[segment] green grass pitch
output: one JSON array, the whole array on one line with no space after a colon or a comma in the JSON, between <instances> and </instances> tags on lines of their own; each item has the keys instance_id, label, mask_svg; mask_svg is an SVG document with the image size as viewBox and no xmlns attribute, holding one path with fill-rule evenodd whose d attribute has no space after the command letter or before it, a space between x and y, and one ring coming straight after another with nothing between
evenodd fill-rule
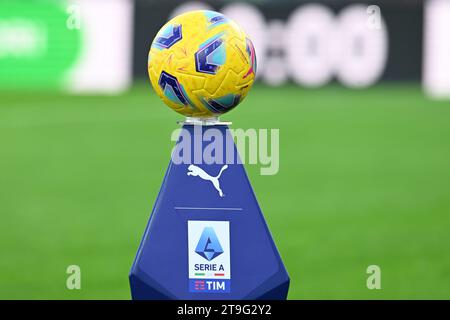
<instances>
[{"instance_id":1,"label":"green grass pitch","mask_svg":"<svg viewBox=\"0 0 450 320\"><path fill-rule=\"evenodd\" d=\"M317 298L362 299L450 298L450 103L428 101L416 85L387 85L356 91L334 86L313 90L300 89L294 86L273 88L257 85L241 106L222 119L233 121L233 128L280 128L280 172L273 176L260 176L258 166L246 166L257 197L291 278L289 299L313 299ZM169 160L171 148L170 134L181 118L162 104L148 84L134 86L127 94L108 97L92 96L78 97L55 93L0 93L0 298L5 299L130 299L128 274ZM66 266L78 264L82 271L82 290L66 290ZM373 264L381 266L381 290L368 290L366 268Z\"/></svg>"}]
</instances>

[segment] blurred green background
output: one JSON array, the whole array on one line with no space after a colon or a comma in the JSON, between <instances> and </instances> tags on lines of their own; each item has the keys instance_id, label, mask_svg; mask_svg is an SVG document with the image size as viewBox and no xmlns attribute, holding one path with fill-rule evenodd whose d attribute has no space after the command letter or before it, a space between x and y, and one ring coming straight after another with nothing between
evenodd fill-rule
<instances>
[{"instance_id":1,"label":"blurred green background","mask_svg":"<svg viewBox=\"0 0 450 320\"><path fill-rule=\"evenodd\" d=\"M450 110L448 102L434 102L424 98L418 85L385 83L371 88L357 91L335 86L307 90L292 86L273 88L257 85L242 105L223 119L233 121L233 128L280 128L280 172L273 176L260 176L258 166L246 166L260 204L291 278L289 299L365 299L450 298L450 135ZM92 299L130 299L128 274L169 160L172 145L170 135L180 117L165 107L146 83L136 85L127 93L117 96L73 96L50 92L2 92L0 98L0 299ZM82 274L82 290L66 290L66 267L72 264L80 265ZM370 265L380 265L382 290L368 290L366 268Z\"/></svg>"}]
</instances>

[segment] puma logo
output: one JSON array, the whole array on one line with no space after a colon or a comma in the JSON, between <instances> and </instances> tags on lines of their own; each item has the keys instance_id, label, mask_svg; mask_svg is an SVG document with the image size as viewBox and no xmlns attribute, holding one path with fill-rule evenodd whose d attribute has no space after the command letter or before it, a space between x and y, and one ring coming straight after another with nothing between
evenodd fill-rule
<instances>
[{"instance_id":1,"label":"puma logo","mask_svg":"<svg viewBox=\"0 0 450 320\"><path fill-rule=\"evenodd\" d=\"M220 184L219 179L224 170L228 169L228 165L224 165L217 176L212 176L205 172L204 170L197 166L193 165L189 165L187 175L190 176L197 176L204 180L209 181L210 181L218 192L220 197L224 197L224 195L220 187Z\"/></svg>"}]
</instances>

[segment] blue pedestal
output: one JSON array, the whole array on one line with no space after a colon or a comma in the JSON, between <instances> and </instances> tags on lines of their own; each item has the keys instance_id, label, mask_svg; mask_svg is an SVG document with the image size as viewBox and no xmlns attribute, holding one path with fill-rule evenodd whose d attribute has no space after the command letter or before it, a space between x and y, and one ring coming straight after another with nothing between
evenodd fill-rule
<instances>
[{"instance_id":1,"label":"blue pedestal","mask_svg":"<svg viewBox=\"0 0 450 320\"><path fill-rule=\"evenodd\" d=\"M232 150L234 154L233 163L223 164L174 164L174 156L170 163L130 273L131 294L133 299L286 299L289 285L289 278L269 231L250 184L243 165L237 162L238 157L235 143L223 143L223 150L216 150L211 154L216 155L222 151L224 156ZM221 135L224 141L231 138L226 124L200 128L192 125L184 125L183 129L192 136L192 145L190 149L192 158L197 150L211 152L211 142L201 142L211 128ZM186 137L182 135L173 152L180 155L180 148L186 145Z\"/></svg>"}]
</instances>

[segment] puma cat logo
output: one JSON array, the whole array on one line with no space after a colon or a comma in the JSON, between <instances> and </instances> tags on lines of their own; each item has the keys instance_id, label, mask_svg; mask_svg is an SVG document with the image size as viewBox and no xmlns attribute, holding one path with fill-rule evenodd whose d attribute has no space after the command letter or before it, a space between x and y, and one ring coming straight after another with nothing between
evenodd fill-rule
<instances>
[{"instance_id":1,"label":"puma cat logo","mask_svg":"<svg viewBox=\"0 0 450 320\"><path fill-rule=\"evenodd\" d=\"M204 180L209 181L210 181L218 192L220 197L224 197L224 195L220 187L220 184L219 179L221 176L222 172L228 168L228 165L224 165L217 176L212 176L205 172L204 170L197 166L193 165L189 165L187 175L190 176L197 176Z\"/></svg>"}]
</instances>

